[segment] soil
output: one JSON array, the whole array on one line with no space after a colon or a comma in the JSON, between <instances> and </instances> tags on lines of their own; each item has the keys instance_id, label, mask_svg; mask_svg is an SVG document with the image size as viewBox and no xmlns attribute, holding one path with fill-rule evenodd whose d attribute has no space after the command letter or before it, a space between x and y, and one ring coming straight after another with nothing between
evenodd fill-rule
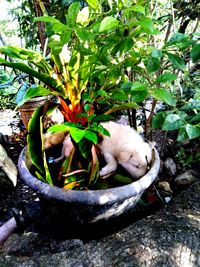
<instances>
[{"instance_id":1,"label":"soil","mask_svg":"<svg viewBox=\"0 0 200 267\"><path fill-rule=\"evenodd\" d=\"M11 188L11 191L2 196L0 196L0 226L6 221L12 217L13 215L12 209L16 207L19 211L26 204L33 201L37 198L36 194L18 177L17 185L15 188ZM15 164L17 167L18 159L19 155L22 150L26 144L26 141L27 131L20 122L19 127L20 131L19 133L13 132L11 136L8 136L4 135L3 138L2 142L1 142L6 151L8 155L12 160Z\"/></svg>"}]
</instances>

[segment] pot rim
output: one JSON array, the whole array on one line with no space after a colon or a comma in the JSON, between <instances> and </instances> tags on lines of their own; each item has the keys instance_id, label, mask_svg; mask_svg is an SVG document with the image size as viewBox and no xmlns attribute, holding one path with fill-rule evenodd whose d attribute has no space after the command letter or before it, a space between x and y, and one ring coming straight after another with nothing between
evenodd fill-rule
<instances>
[{"instance_id":1,"label":"pot rim","mask_svg":"<svg viewBox=\"0 0 200 267\"><path fill-rule=\"evenodd\" d=\"M52 95L50 94L43 96L38 96L31 98L28 100L24 102L25 103L21 105L19 108L23 107L23 105L26 103L30 103L40 101L46 100L50 99Z\"/></svg>"},{"instance_id":2,"label":"pot rim","mask_svg":"<svg viewBox=\"0 0 200 267\"><path fill-rule=\"evenodd\" d=\"M153 164L150 170L142 177L138 180L126 185L106 189L92 190L65 190L56 186L52 186L48 184L41 181L37 178L31 174L26 165L26 157L27 145L21 152L19 157L18 164L18 168L20 176L28 186L39 194L44 196L48 198L51 198L71 203L77 203L87 205L103 205L112 204L118 201L122 201L129 198L140 195L151 185L156 178L159 171L160 165L160 160L158 152L154 147L153 150L155 157Z\"/></svg>"}]
</instances>

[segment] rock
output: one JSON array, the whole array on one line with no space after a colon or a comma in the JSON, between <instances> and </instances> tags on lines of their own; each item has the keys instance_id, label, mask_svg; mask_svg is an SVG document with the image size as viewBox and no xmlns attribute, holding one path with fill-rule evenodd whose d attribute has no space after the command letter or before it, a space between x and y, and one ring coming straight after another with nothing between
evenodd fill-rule
<instances>
[{"instance_id":1,"label":"rock","mask_svg":"<svg viewBox=\"0 0 200 267\"><path fill-rule=\"evenodd\" d=\"M171 158L167 158L164 162L163 166L165 170L169 176L174 176L176 174L177 168L175 163L173 159Z\"/></svg>"},{"instance_id":2,"label":"rock","mask_svg":"<svg viewBox=\"0 0 200 267\"><path fill-rule=\"evenodd\" d=\"M1 144L0 145L0 167L4 172L10 180L12 182L15 187L17 183L17 174L18 172L16 167L12 160L9 158L5 150Z\"/></svg>"},{"instance_id":3,"label":"rock","mask_svg":"<svg viewBox=\"0 0 200 267\"><path fill-rule=\"evenodd\" d=\"M35 254L41 254L41 251L43 251L42 254L46 254L52 253L56 254L60 252L62 252L66 250L71 251L80 247L83 246L83 242L81 240L77 239L64 240L48 239L43 235L37 234L39 233L27 232L29 233L20 234L20 235L15 233L10 236L4 244L3 254L6 255L12 255L29 256Z\"/></svg>"},{"instance_id":4,"label":"rock","mask_svg":"<svg viewBox=\"0 0 200 267\"><path fill-rule=\"evenodd\" d=\"M189 171L187 171L181 174L176 177L174 183L175 181L176 185L181 186L188 186L192 184L193 183L198 180L199 177L198 177L194 175Z\"/></svg>"},{"instance_id":5,"label":"rock","mask_svg":"<svg viewBox=\"0 0 200 267\"><path fill-rule=\"evenodd\" d=\"M160 165L159 174L162 174L163 168L164 163L162 162L164 161L160 160Z\"/></svg>"},{"instance_id":6,"label":"rock","mask_svg":"<svg viewBox=\"0 0 200 267\"><path fill-rule=\"evenodd\" d=\"M36 245L37 245L38 239L38 234L36 233L25 233L27 234L19 235L15 234L11 235L5 243L4 248L4 253L6 253L8 255L14 255L18 254L23 255L29 255L33 253L33 250Z\"/></svg>"},{"instance_id":7,"label":"rock","mask_svg":"<svg viewBox=\"0 0 200 267\"><path fill-rule=\"evenodd\" d=\"M0 168L0 196L2 196L8 193L15 188L14 187L14 186L12 182L8 177L7 174L3 171L4 170Z\"/></svg>"},{"instance_id":8,"label":"rock","mask_svg":"<svg viewBox=\"0 0 200 267\"><path fill-rule=\"evenodd\" d=\"M173 192L170 185L167 181L162 181L158 183L158 187L166 192L171 193L172 195Z\"/></svg>"},{"instance_id":9,"label":"rock","mask_svg":"<svg viewBox=\"0 0 200 267\"><path fill-rule=\"evenodd\" d=\"M8 142L8 138L5 134L4 136L0 131L0 144L3 145L7 144Z\"/></svg>"}]
</instances>

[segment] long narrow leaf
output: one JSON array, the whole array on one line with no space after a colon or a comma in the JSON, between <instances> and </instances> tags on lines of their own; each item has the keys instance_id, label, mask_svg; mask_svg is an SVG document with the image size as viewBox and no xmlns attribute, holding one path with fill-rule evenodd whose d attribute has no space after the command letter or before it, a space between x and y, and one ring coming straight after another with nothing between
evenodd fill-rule
<instances>
[{"instance_id":1,"label":"long narrow leaf","mask_svg":"<svg viewBox=\"0 0 200 267\"><path fill-rule=\"evenodd\" d=\"M106 115L122 110L130 109L134 109L140 107L134 102L130 102L128 103L123 104L119 105L116 105L104 113Z\"/></svg>"},{"instance_id":2,"label":"long narrow leaf","mask_svg":"<svg viewBox=\"0 0 200 267\"><path fill-rule=\"evenodd\" d=\"M44 175L45 174L44 165L43 167L42 148L42 142L40 133L40 129L39 127L35 127L35 125L40 125L40 116L42 115L43 111L43 106L42 106L37 109L34 112L32 116L32 119L29 121L28 128L29 133L27 138L28 148L29 154L31 158L31 160L33 164L39 171L41 175Z\"/></svg>"},{"instance_id":3,"label":"long narrow leaf","mask_svg":"<svg viewBox=\"0 0 200 267\"><path fill-rule=\"evenodd\" d=\"M3 46L1 47L0 48L0 53L1 53L8 56L12 58L18 58L16 59L26 60L31 63L32 63L36 66L44 73L51 74L53 71L52 67L48 64L48 63L42 56L42 55L32 50L25 49L17 46Z\"/></svg>"},{"instance_id":4,"label":"long narrow leaf","mask_svg":"<svg viewBox=\"0 0 200 267\"><path fill-rule=\"evenodd\" d=\"M46 155L44 147L44 143L43 138L41 138L42 144L42 148L43 164L45 172L45 178L48 184L53 185L53 183L50 172L48 167ZM40 136L42 136L43 132L43 124L42 122L43 116L40 116Z\"/></svg>"},{"instance_id":5,"label":"long narrow leaf","mask_svg":"<svg viewBox=\"0 0 200 267\"><path fill-rule=\"evenodd\" d=\"M27 65L23 63L19 63L11 62L5 60L1 58L0 59L0 65L6 66L11 68L16 69L32 76L36 78L48 86L53 92L54 90L54 89L65 98L66 96L65 88L64 87L61 82L51 77L50 75L46 74L42 74L34 70L30 67Z\"/></svg>"},{"instance_id":6,"label":"long narrow leaf","mask_svg":"<svg viewBox=\"0 0 200 267\"><path fill-rule=\"evenodd\" d=\"M21 106L22 105L27 101L33 98L34 97L45 96L51 94L51 93L50 89L42 87L43 86L37 85L39 86L30 87L20 102L18 102L18 106Z\"/></svg>"},{"instance_id":7,"label":"long narrow leaf","mask_svg":"<svg viewBox=\"0 0 200 267\"><path fill-rule=\"evenodd\" d=\"M99 176L99 162L96 151L95 147L93 144L91 151L92 155L92 159L90 167L90 175L88 183L88 185L89 187L91 183L96 181L96 180Z\"/></svg>"}]
</instances>

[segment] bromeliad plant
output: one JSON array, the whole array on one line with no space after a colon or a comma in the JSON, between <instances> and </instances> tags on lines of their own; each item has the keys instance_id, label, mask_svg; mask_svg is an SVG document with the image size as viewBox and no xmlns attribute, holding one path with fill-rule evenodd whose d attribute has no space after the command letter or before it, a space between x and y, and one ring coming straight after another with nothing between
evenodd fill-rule
<instances>
[{"instance_id":1,"label":"bromeliad plant","mask_svg":"<svg viewBox=\"0 0 200 267\"><path fill-rule=\"evenodd\" d=\"M14 63L1 59L1 64L20 70L36 78L43 83L46 87L39 85L36 87L31 87L25 96L22 103L31 98L38 96L46 95L50 94L55 97L42 106L34 113L29 125L28 145L29 153L33 163L37 169L36 174L41 180L46 181L50 184L54 183L51 176L48 165L42 137L43 130L43 119L47 116L56 108L60 110L64 117L67 123L53 128L52 130L68 131L75 143L84 160L89 157L91 163L85 163L86 167L84 169L80 160L77 163L82 170L88 175L88 181L84 183L84 187L90 185L92 181L96 179L98 175L98 159L93 145L97 144L98 140L98 133L104 134L108 134L104 128L96 123L99 121L105 119L110 116L99 116L94 113L93 105L85 102L82 98L82 94L86 89L90 72L90 66L88 61L88 57L84 55L75 49L70 51L66 45L64 45L61 52L57 55L52 53L53 67L38 53L17 47L1 47L1 53L9 56L15 58L26 60L38 68L38 71L20 62ZM72 165L72 159L75 153L73 153L63 164L61 168L63 173L68 172L68 178L58 184L64 184L66 188L74 188L81 183L74 178L74 170L70 176Z\"/></svg>"}]
</instances>

